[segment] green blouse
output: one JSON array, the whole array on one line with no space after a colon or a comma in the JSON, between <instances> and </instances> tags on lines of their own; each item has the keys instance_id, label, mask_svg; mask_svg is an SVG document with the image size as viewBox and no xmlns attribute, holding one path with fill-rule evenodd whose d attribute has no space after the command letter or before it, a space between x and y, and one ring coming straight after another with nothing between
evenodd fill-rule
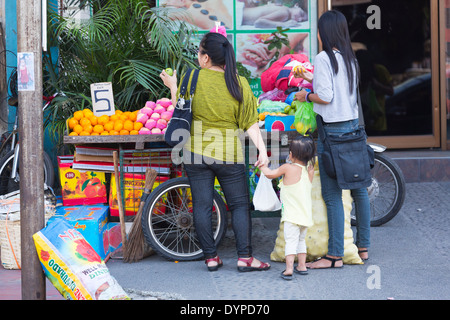
<instances>
[{"instance_id":1,"label":"green blouse","mask_svg":"<svg viewBox=\"0 0 450 320\"><path fill-rule=\"evenodd\" d=\"M257 101L247 81L244 77L239 77L243 95L243 103L239 103L228 91L225 81L224 73L207 69L201 69L199 75L192 103L193 120L191 127L191 135L184 148L193 153L202 155L209 158L230 163L243 162L242 146L239 135L246 131L254 124L258 122Z\"/></svg>"}]
</instances>

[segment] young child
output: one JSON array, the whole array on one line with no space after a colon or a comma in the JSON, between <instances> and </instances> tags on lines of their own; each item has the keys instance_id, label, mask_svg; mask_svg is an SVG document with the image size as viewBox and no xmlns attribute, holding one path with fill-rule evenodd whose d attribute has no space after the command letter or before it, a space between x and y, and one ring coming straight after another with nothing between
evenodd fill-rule
<instances>
[{"instance_id":1,"label":"young child","mask_svg":"<svg viewBox=\"0 0 450 320\"><path fill-rule=\"evenodd\" d=\"M283 176L283 180L279 183L280 191L280 196L282 204L282 220L284 224L285 252L286 262L286 270L281 273L281 277L286 280L291 280L294 272L301 275L307 275L306 262L306 245L305 238L308 227L312 226L312 205L311 192L314 173L315 145L313 139L309 136L300 136L293 140L290 147L289 159L291 163L287 163L276 169L272 170L265 166L261 167L261 170L268 179L274 179ZM298 259L298 265L294 270L294 262L296 254Z\"/></svg>"}]
</instances>

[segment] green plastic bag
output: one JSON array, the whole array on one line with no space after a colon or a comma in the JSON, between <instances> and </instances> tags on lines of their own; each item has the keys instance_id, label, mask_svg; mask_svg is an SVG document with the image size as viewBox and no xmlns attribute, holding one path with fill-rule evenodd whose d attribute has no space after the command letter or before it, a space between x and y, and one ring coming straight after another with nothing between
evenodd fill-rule
<instances>
[{"instance_id":1,"label":"green plastic bag","mask_svg":"<svg viewBox=\"0 0 450 320\"><path fill-rule=\"evenodd\" d=\"M291 105L296 108L294 126L299 134L305 135L308 130L311 130L311 134L317 129L316 114L313 110L313 103L303 102L295 101Z\"/></svg>"}]
</instances>

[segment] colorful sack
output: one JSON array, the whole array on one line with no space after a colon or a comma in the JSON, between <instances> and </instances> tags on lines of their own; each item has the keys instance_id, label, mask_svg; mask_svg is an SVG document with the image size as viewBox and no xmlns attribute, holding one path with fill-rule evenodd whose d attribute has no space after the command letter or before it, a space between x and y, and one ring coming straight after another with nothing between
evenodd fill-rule
<instances>
[{"instance_id":1,"label":"colorful sack","mask_svg":"<svg viewBox=\"0 0 450 320\"><path fill-rule=\"evenodd\" d=\"M114 278L110 275L109 271L104 262L82 235L67 222L63 219L55 219L52 223L48 224L47 227L33 235L37 253L45 274L50 281L61 294L68 300L128 300L130 299Z\"/></svg>"}]
</instances>

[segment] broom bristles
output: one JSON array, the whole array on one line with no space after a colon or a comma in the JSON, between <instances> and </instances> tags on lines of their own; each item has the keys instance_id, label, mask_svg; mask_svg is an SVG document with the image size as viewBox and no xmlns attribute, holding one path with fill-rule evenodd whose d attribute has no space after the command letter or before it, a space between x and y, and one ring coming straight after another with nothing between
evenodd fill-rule
<instances>
[{"instance_id":1,"label":"broom bristles","mask_svg":"<svg viewBox=\"0 0 450 320\"><path fill-rule=\"evenodd\" d=\"M145 239L142 228L142 223L141 221L144 202L142 198L141 200L138 211L135 217L131 228L128 236L127 245L127 249L124 253L124 257L123 258L125 262L135 262L143 259L146 249L146 244ZM145 188L144 192L147 192L153 188L154 181L156 180L157 172L152 169L147 169L146 174L146 179ZM145 195L143 198L146 199Z\"/></svg>"}]
</instances>

